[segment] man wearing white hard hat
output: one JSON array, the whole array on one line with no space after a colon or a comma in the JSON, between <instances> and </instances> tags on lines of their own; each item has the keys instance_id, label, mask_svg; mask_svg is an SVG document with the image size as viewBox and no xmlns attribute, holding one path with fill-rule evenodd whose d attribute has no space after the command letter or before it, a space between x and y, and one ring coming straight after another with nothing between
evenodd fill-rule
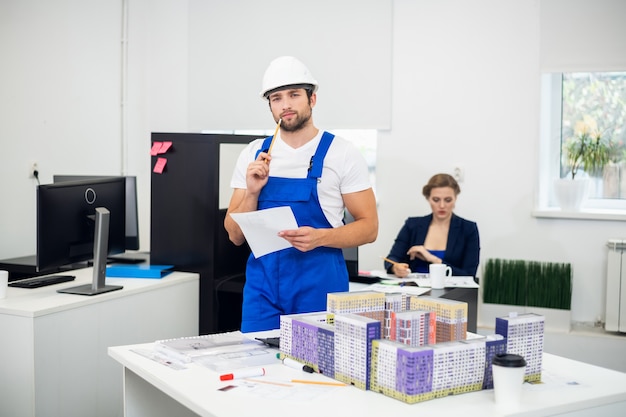
<instances>
[{"instance_id":1,"label":"man wearing white hard hat","mask_svg":"<svg viewBox=\"0 0 626 417\"><path fill-rule=\"evenodd\" d=\"M304 64L294 57L284 56L272 61L264 74L261 97L267 100L278 129L273 136L253 141L240 154L231 182L233 192L224 224L231 241L237 245L245 243L245 238L238 224L231 218L230 213L247 212L282 206L291 206L299 227L293 230L280 231L279 235L291 243L292 247L256 258L251 254L247 264L243 301L241 331L246 332L276 329L280 326L280 315L326 310L326 297L329 292L348 291L348 275L341 248L353 247L372 242L377 238L378 220L374 194L369 181L368 168L365 160L356 147L344 139L318 129L312 121L312 111L316 104L318 84ZM343 224L344 208L356 219L347 225Z\"/></svg>"}]
</instances>

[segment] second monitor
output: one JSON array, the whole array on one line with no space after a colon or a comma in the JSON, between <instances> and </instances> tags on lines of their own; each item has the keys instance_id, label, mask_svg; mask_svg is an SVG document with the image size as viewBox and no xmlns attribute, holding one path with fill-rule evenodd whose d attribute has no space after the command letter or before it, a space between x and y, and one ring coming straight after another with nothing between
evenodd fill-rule
<instances>
[{"instance_id":1,"label":"second monitor","mask_svg":"<svg viewBox=\"0 0 626 417\"><path fill-rule=\"evenodd\" d=\"M125 180L125 197L126 201L125 206L125 250L139 250L140 247L139 236L138 205L137 200L137 180L135 176L124 176ZM111 176L91 175L53 175L53 182L58 183L70 181L76 181L108 178Z\"/></svg>"},{"instance_id":2,"label":"second monitor","mask_svg":"<svg viewBox=\"0 0 626 417\"><path fill-rule=\"evenodd\" d=\"M37 191L37 268L42 271L87 261L93 259L97 207L105 207L110 213L108 243L106 251L108 255L123 253L125 249L125 177L110 177L106 178L40 185Z\"/></svg>"}]
</instances>

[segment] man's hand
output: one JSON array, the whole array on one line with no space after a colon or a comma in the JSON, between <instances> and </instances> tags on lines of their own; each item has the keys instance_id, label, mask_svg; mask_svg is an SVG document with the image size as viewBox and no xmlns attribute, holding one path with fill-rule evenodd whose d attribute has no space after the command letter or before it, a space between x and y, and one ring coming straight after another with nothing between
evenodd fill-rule
<instances>
[{"instance_id":1,"label":"man's hand","mask_svg":"<svg viewBox=\"0 0 626 417\"><path fill-rule=\"evenodd\" d=\"M297 229L280 231L277 236L283 237L295 248L303 252L308 252L320 246L320 239L324 229L315 229L311 227L305 226Z\"/></svg>"},{"instance_id":2,"label":"man's hand","mask_svg":"<svg viewBox=\"0 0 626 417\"><path fill-rule=\"evenodd\" d=\"M271 161L271 157L268 153L260 152L256 160L249 164L246 173L246 183L248 192L254 195L258 195L267 182L269 177L269 162Z\"/></svg>"}]
</instances>

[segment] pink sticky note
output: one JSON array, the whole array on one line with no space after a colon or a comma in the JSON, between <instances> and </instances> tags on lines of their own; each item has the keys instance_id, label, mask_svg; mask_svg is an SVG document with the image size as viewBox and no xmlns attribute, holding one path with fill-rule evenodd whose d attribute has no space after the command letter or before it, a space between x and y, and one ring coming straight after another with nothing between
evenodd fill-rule
<instances>
[{"instance_id":1,"label":"pink sticky note","mask_svg":"<svg viewBox=\"0 0 626 417\"><path fill-rule=\"evenodd\" d=\"M154 167L153 172L158 174L162 174L165 167L167 163L167 159L166 158L158 157Z\"/></svg>"},{"instance_id":2,"label":"pink sticky note","mask_svg":"<svg viewBox=\"0 0 626 417\"><path fill-rule=\"evenodd\" d=\"M163 142L159 152L157 153L161 154L166 153L171 146L172 146L172 142L170 141L165 141L167 142Z\"/></svg>"},{"instance_id":3,"label":"pink sticky note","mask_svg":"<svg viewBox=\"0 0 626 417\"><path fill-rule=\"evenodd\" d=\"M154 156L160 153L160 150L163 144L162 142L154 142L151 149L150 154L152 156Z\"/></svg>"}]
</instances>

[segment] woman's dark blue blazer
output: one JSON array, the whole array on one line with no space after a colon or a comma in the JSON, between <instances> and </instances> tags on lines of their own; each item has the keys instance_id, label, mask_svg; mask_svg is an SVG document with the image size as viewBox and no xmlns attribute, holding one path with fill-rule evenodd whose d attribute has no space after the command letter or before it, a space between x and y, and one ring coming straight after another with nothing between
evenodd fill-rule
<instances>
[{"instance_id":1,"label":"woman's dark blue blazer","mask_svg":"<svg viewBox=\"0 0 626 417\"><path fill-rule=\"evenodd\" d=\"M452 213L446 248L442 262L452 267L452 275L461 276L476 276L479 261L480 249L479 233L476 223L462 218ZM431 214L423 217L409 217L405 222L399 233L387 258L398 262L407 263L413 272L428 270L428 264L420 259L409 260L407 253L410 247L417 245L423 245L433 216ZM390 273L392 264L385 262L385 269Z\"/></svg>"}]
</instances>

